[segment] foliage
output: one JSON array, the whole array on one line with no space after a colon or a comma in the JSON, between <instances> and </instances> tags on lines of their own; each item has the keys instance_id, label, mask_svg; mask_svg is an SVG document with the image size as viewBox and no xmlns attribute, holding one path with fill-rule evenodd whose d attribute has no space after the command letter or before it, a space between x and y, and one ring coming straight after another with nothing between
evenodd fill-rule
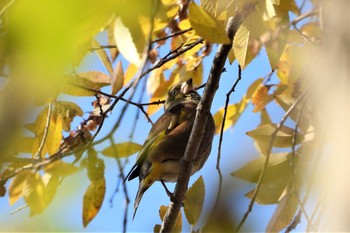
<instances>
[{"instance_id":1,"label":"foliage","mask_svg":"<svg viewBox=\"0 0 350 233\"><path fill-rule=\"evenodd\" d=\"M255 202L264 205L277 204L277 208L267 227L266 231L280 231L295 223L293 219L299 210L304 212L305 201L301 201L300 191L304 185L299 179L309 160L308 152L314 145L314 126L311 120L312 107L308 103L307 93L310 87L306 75L305 68L309 63L308 57L320 44L323 32L318 19L318 9L309 1L311 11L306 11L293 0L284 1L272 0L203 0L199 3L188 1L166 0L148 0L141 4L137 1L105 1L101 4L94 1L7 1L0 3L0 42L1 104L5 108L0 114L0 195L8 194L10 206L22 198L30 209L30 216L42 213L52 200L63 179L78 172L86 171L90 182L83 198L82 216L84 228L95 218L105 200L106 184L104 166L106 157L117 159L123 180L123 161L140 150L142 146L132 141L115 143L115 133L118 129L128 106L136 107L152 123L149 116L155 114L161 107L168 90L174 84L192 78L198 88L205 84L207 75L203 71L203 64L217 44L232 44L228 57L230 64L238 64L242 70L247 69L255 58L265 50L271 71L266 77L257 77L237 103L229 102L213 114L217 135L235 126L249 106L253 106L253 112L261 115L260 125L245 133L254 140L259 157L231 174L237 178L257 185L244 196L252 200L249 209L236 230L243 225ZM200 221L205 195L205 182L201 176L187 192L184 207L185 216L190 225L203 229ZM89 52L97 55L105 69L77 72L80 62ZM242 17L232 43L226 33L226 25L231 17ZM146 86L149 102L134 101L134 95L142 80L146 80ZM271 121L269 106L280 106L285 116L279 121ZM104 124L116 106L124 106L117 121L108 125ZM91 109L85 115L78 98L94 98ZM181 231L183 218L180 211L177 218L174 231ZM107 135L98 137L102 127L109 129ZM160 216L163 221L167 207L161 206ZM225 80L225 85L233 85L235 80ZM108 42L106 46L99 40L104 36ZM309 219L308 224L312 225L315 219ZM28 116L36 112L34 120ZM103 150L98 150L98 145L104 145ZM156 225L155 230L159 230L160 226Z\"/></svg>"}]
</instances>

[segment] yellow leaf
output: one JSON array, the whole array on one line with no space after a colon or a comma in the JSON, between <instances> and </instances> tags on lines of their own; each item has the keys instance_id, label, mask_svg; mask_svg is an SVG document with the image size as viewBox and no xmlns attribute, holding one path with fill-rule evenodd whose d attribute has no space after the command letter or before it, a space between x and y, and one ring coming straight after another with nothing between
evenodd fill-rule
<instances>
[{"instance_id":1,"label":"yellow leaf","mask_svg":"<svg viewBox=\"0 0 350 233\"><path fill-rule=\"evenodd\" d=\"M110 157L116 158L120 158L127 157L139 151L142 147L142 145L132 142L123 142L125 143L120 143L112 145L111 145L103 150L102 153L104 155Z\"/></svg>"},{"instance_id":2,"label":"yellow leaf","mask_svg":"<svg viewBox=\"0 0 350 233\"><path fill-rule=\"evenodd\" d=\"M9 201L10 205L13 205L19 198L23 196L23 191L25 180L30 173L29 171L24 171L15 176L12 180L9 187Z\"/></svg>"},{"instance_id":3,"label":"yellow leaf","mask_svg":"<svg viewBox=\"0 0 350 233\"><path fill-rule=\"evenodd\" d=\"M186 217L188 221L191 225L196 225L198 221L202 211L204 202L205 194L205 186L204 181L202 176L200 176L194 184L188 189L186 193L186 197L184 201L184 210Z\"/></svg>"},{"instance_id":4,"label":"yellow leaf","mask_svg":"<svg viewBox=\"0 0 350 233\"><path fill-rule=\"evenodd\" d=\"M182 232L182 218L181 211L179 211L173 230L174 233L177 232ZM159 213L159 215L162 221L163 221L165 214L168 208L168 206L160 206Z\"/></svg>"},{"instance_id":5,"label":"yellow leaf","mask_svg":"<svg viewBox=\"0 0 350 233\"><path fill-rule=\"evenodd\" d=\"M67 163L61 160L58 160L44 167L45 172L49 173L56 176L67 176L75 173L80 170L79 169L79 168L69 163Z\"/></svg>"},{"instance_id":6,"label":"yellow leaf","mask_svg":"<svg viewBox=\"0 0 350 233\"><path fill-rule=\"evenodd\" d=\"M84 195L83 200L83 211L82 216L84 229L91 221L91 220L95 218L99 211L102 205L105 196L106 186L105 178L100 178L102 179L95 180L91 182Z\"/></svg>"},{"instance_id":7,"label":"yellow leaf","mask_svg":"<svg viewBox=\"0 0 350 233\"><path fill-rule=\"evenodd\" d=\"M268 92L270 88L269 86L261 85L257 91L256 91L252 97L252 103L254 106L253 112L258 112L262 110L265 106L273 100L273 96L269 95Z\"/></svg>"},{"instance_id":8,"label":"yellow leaf","mask_svg":"<svg viewBox=\"0 0 350 233\"><path fill-rule=\"evenodd\" d=\"M241 25L238 30L234 38L234 43L233 41L234 47L234 53L237 60L240 65L242 65L241 66L243 70L253 58L251 54L248 50L248 48L250 40L250 32L245 26Z\"/></svg>"},{"instance_id":9,"label":"yellow leaf","mask_svg":"<svg viewBox=\"0 0 350 233\"><path fill-rule=\"evenodd\" d=\"M106 29L108 37L108 44L111 45L115 45L116 47L116 44L114 36L114 30L113 32L114 26L114 21L109 24L108 25ZM119 54L119 52L118 48L109 48L110 55L111 57L111 61L112 63L115 62L116 59Z\"/></svg>"},{"instance_id":10,"label":"yellow leaf","mask_svg":"<svg viewBox=\"0 0 350 233\"><path fill-rule=\"evenodd\" d=\"M201 7L192 2L189 6L189 19L194 30L202 37L213 43L228 44L232 42L229 39L226 34L225 28L226 27L222 24L211 15L207 12Z\"/></svg>"},{"instance_id":11,"label":"yellow leaf","mask_svg":"<svg viewBox=\"0 0 350 233\"><path fill-rule=\"evenodd\" d=\"M258 0L259 9L262 16L263 20L268 20L274 17L276 14L273 4L272 4L271 0L260 0L259 2Z\"/></svg>"},{"instance_id":12,"label":"yellow leaf","mask_svg":"<svg viewBox=\"0 0 350 233\"><path fill-rule=\"evenodd\" d=\"M247 91L246 98L247 96L247 100L248 99L252 98L253 94L254 96L256 92L259 88L264 79L263 78L259 78L253 82L249 87Z\"/></svg>"},{"instance_id":13,"label":"yellow leaf","mask_svg":"<svg viewBox=\"0 0 350 233\"><path fill-rule=\"evenodd\" d=\"M105 50L103 49L98 49L102 46L96 41L94 39L91 43L93 48L96 48L96 52L98 55L103 64L111 76L113 74L113 70L111 62Z\"/></svg>"},{"instance_id":14,"label":"yellow leaf","mask_svg":"<svg viewBox=\"0 0 350 233\"><path fill-rule=\"evenodd\" d=\"M122 87L123 87L124 83L124 73L121 61L119 61L114 71L112 78L112 83L111 81L112 86L112 90L111 94L113 95L117 94Z\"/></svg>"},{"instance_id":15,"label":"yellow leaf","mask_svg":"<svg viewBox=\"0 0 350 233\"><path fill-rule=\"evenodd\" d=\"M20 152L25 153L32 153L32 149L35 141L35 138L29 137L22 137L19 141L17 147L18 148L14 148Z\"/></svg>"},{"instance_id":16,"label":"yellow leaf","mask_svg":"<svg viewBox=\"0 0 350 233\"><path fill-rule=\"evenodd\" d=\"M111 81L111 77L108 75L100 71L89 71L85 72L82 72L77 75L81 78L83 78L88 80L98 87L107 86L105 85L110 85Z\"/></svg>"},{"instance_id":17,"label":"yellow leaf","mask_svg":"<svg viewBox=\"0 0 350 233\"><path fill-rule=\"evenodd\" d=\"M186 64L186 76L185 80L180 80L183 81L184 81L190 78L192 78L194 86L198 86L202 84L203 74L203 68L202 59L201 57L197 57L191 56Z\"/></svg>"},{"instance_id":18,"label":"yellow leaf","mask_svg":"<svg viewBox=\"0 0 350 233\"><path fill-rule=\"evenodd\" d=\"M266 109L265 108L261 111L260 116L260 125L271 124L272 122L268 113Z\"/></svg>"},{"instance_id":19,"label":"yellow leaf","mask_svg":"<svg viewBox=\"0 0 350 233\"><path fill-rule=\"evenodd\" d=\"M117 47L118 47L120 52L124 57L128 61L138 67L142 61L141 56L143 49L146 44L146 42L143 36L143 33L138 22L134 22L134 26L128 27L122 19L118 17L115 21L114 31L114 35ZM142 48L140 52L141 46Z\"/></svg>"},{"instance_id":20,"label":"yellow leaf","mask_svg":"<svg viewBox=\"0 0 350 233\"><path fill-rule=\"evenodd\" d=\"M48 151L49 155L53 155L54 154L58 151L62 140L62 135L63 125L62 116L58 114L55 120L52 116L51 118L45 145Z\"/></svg>"},{"instance_id":21,"label":"yellow leaf","mask_svg":"<svg viewBox=\"0 0 350 233\"><path fill-rule=\"evenodd\" d=\"M127 69L125 73L124 80L124 85L128 84L133 78L136 74L138 70L138 67L136 65L132 64L130 64Z\"/></svg>"},{"instance_id":22,"label":"yellow leaf","mask_svg":"<svg viewBox=\"0 0 350 233\"><path fill-rule=\"evenodd\" d=\"M41 176L37 173L32 172L28 174L24 184L23 191L23 195L26 202L30 208L30 216L34 216L34 215L42 213L45 208L46 208L47 204L45 200L45 185Z\"/></svg>"},{"instance_id":23,"label":"yellow leaf","mask_svg":"<svg viewBox=\"0 0 350 233\"><path fill-rule=\"evenodd\" d=\"M294 193L290 192L286 195L280 200L278 205L267 226L266 231L267 232L279 232L281 231L288 226L293 219L296 212L298 208L298 201Z\"/></svg>"},{"instance_id":24,"label":"yellow leaf","mask_svg":"<svg viewBox=\"0 0 350 233\"><path fill-rule=\"evenodd\" d=\"M231 48L228 54L228 59L231 65L232 65L232 64L236 58L234 52L233 48Z\"/></svg>"}]
</instances>

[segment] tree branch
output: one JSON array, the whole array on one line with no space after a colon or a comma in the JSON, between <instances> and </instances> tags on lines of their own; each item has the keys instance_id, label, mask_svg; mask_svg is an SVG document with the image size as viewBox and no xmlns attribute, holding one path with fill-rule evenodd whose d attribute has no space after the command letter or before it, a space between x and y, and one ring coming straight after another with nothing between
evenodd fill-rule
<instances>
[{"instance_id":1,"label":"tree branch","mask_svg":"<svg viewBox=\"0 0 350 233\"><path fill-rule=\"evenodd\" d=\"M232 47L232 43L225 45L221 45L218 50L213 61L207 84L204 91L203 96L198 106L194 124L186 149L183 159L181 161L181 165L177 182L174 193L175 201L170 203L162 223L160 232L171 232L173 228L187 189L192 166L192 162L197 152L204 133L204 125L206 124L213 98L217 89L218 89L220 77L229 52ZM238 15L234 18L230 17L227 27L227 33L232 40L241 22L242 17Z\"/></svg>"},{"instance_id":2,"label":"tree branch","mask_svg":"<svg viewBox=\"0 0 350 233\"><path fill-rule=\"evenodd\" d=\"M303 94L302 93L283 116L281 120L278 124L275 129L271 135L271 138L268 146L265 160L262 172L261 173L256 187L250 202L248 208L236 229L237 233L240 230L252 210L264 179L265 177L266 172L268 168L270 158L274 141L277 135L277 134L284 124L293 110L294 110L301 100L305 97L308 92L306 90Z\"/></svg>"}]
</instances>

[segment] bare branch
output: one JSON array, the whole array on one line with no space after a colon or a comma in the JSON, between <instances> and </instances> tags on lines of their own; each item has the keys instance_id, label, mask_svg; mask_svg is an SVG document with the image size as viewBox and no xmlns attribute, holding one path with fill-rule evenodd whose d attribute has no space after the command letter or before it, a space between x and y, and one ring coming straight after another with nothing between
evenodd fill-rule
<instances>
[{"instance_id":1,"label":"bare branch","mask_svg":"<svg viewBox=\"0 0 350 233\"><path fill-rule=\"evenodd\" d=\"M238 83L241 79L242 78L241 73L241 67L242 66L238 65L238 75L237 79L230 90L229 91L226 95L226 98L224 110L224 114L222 119L222 123L220 131L220 135L218 149L217 159L216 168L218 172L219 178L219 182L216 199L212 213L214 213L216 210L218 206L220 198L221 198L222 182L223 178L222 173L220 167L221 153L221 149L223 138L223 132L225 127L225 123L227 114L227 110L230 98L230 95L234 92L236 87Z\"/></svg>"},{"instance_id":2,"label":"bare branch","mask_svg":"<svg viewBox=\"0 0 350 233\"><path fill-rule=\"evenodd\" d=\"M190 28L187 28L189 29L183 29L185 30L178 31L174 33L170 34L167 36L153 40L152 43L156 43L161 41L166 40L170 38L174 37L178 35L181 35L194 29Z\"/></svg>"}]
</instances>

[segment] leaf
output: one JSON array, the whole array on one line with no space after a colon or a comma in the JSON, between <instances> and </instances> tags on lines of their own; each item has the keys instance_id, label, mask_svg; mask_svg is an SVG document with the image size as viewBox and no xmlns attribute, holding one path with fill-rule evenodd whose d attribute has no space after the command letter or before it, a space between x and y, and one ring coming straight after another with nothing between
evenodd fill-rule
<instances>
[{"instance_id":1,"label":"leaf","mask_svg":"<svg viewBox=\"0 0 350 233\"><path fill-rule=\"evenodd\" d=\"M250 47L248 47L251 42L250 37L250 31L243 25L241 25L237 31L237 32L234 38L233 45L234 43L234 48L233 48L235 56L238 62L242 68L243 69L246 67L255 56L257 54L253 55L248 49Z\"/></svg>"},{"instance_id":2,"label":"leaf","mask_svg":"<svg viewBox=\"0 0 350 233\"><path fill-rule=\"evenodd\" d=\"M260 126L263 125L267 124L271 124L272 122L270 117L266 109L264 108L260 113Z\"/></svg>"},{"instance_id":3,"label":"leaf","mask_svg":"<svg viewBox=\"0 0 350 233\"><path fill-rule=\"evenodd\" d=\"M106 186L105 178L101 178L101 179L91 181L91 182L84 195L83 200L83 211L82 213L83 225L85 229L89 223L95 218L99 211L102 205L105 196Z\"/></svg>"},{"instance_id":4,"label":"leaf","mask_svg":"<svg viewBox=\"0 0 350 233\"><path fill-rule=\"evenodd\" d=\"M286 172L286 173L290 173L290 164L289 164L291 153L276 153L270 155L268 167L265 177L265 182L270 182L274 180L279 177ZM251 161L236 171L230 174L235 177L249 182L256 183L258 182L259 178L264 166L266 156L259 156L259 158Z\"/></svg>"},{"instance_id":5,"label":"leaf","mask_svg":"<svg viewBox=\"0 0 350 233\"><path fill-rule=\"evenodd\" d=\"M23 196L23 190L26 178L31 173L28 171L23 171L15 176L12 180L9 187L9 204L12 205L21 197Z\"/></svg>"},{"instance_id":6,"label":"leaf","mask_svg":"<svg viewBox=\"0 0 350 233\"><path fill-rule=\"evenodd\" d=\"M259 78L255 80L249 87L246 94L247 99L253 98L252 97L256 92L258 90L264 79L263 78Z\"/></svg>"},{"instance_id":7,"label":"leaf","mask_svg":"<svg viewBox=\"0 0 350 233\"><path fill-rule=\"evenodd\" d=\"M58 114L55 120L52 116L51 118L47 136L45 144L48 151L49 155L53 155L54 154L58 151L62 140L62 135L63 125L62 116Z\"/></svg>"},{"instance_id":8,"label":"leaf","mask_svg":"<svg viewBox=\"0 0 350 233\"><path fill-rule=\"evenodd\" d=\"M205 10L205 9L200 6L196 5L195 3L191 2L189 6L189 19L192 26L197 33L202 37L206 39L212 43L227 44L231 42L227 36L226 33L224 25L222 24Z\"/></svg>"},{"instance_id":9,"label":"leaf","mask_svg":"<svg viewBox=\"0 0 350 233\"><path fill-rule=\"evenodd\" d=\"M98 48L95 50L103 64L111 76L113 74L113 70L111 62L105 50L103 49L97 49L101 47L101 45L96 40L92 40L91 44L93 48Z\"/></svg>"},{"instance_id":10,"label":"leaf","mask_svg":"<svg viewBox=\"0 0 350 233\"><path fill-rule=\"evenodd\" d=\"M265 106L273 100L273 98L272 96L268 94L270 88L269 86L261 85L257 90L252 97L252 103L254 106L253 112L258 112L265 108Z\"/></svg>"},{"instance_id":11,"label":"leaf","mask_svg":"<svg viewBox=\"0 0 350 233\"><path fill-rule=\"evenodd\" d=\"M23 187L23 195L26 202L30 208L30 216L33 216L42 213L43 211L47 206L47 204L45 200L45 185L43 181L41 176L37 173L32 173L32 172L28 174Z\"/></svg>"},{"instance_id":12,"label":"leaf","mask_svg":"<svg viewBox=\"0 0 350 233\"><path fill-rule=\"evenodd\" d=\"M288 226L292 220L297 210L298 206L298 201L294 193L290 191L290 193L284 196L280 201L277 208L271 218L267 226L266 231L267 232L280 232L280 231Z\"/></svg>"},{"instance_id":13,"label":"leaf","mask_svg":"<svg viewBox=\"0 0 350 233\"><path fill-rule=\"evenodd\" d=\"M270 143L271 137L276 128L276 124L269 124L265 125L259 126L257 128L251 131L248 131L246 134L251 137L255 140L257 141L268 145ZM294 129L292 129L286 126L282 126L282 128L278 131L273 143L273 146L282 148L286 148L291 147ZM296 144L298 144L302 141L303 137L304 136L298 133L297 140Z\"/></svg>"},{"instance_id":14,"label":"leaf","mask_svg":"<svg viewBox=\"0 0 350 233\"><path fill-rule=\"evenodd\" d=\"M122 87L123 87L124 83L124 73L121 61L119 61L114 71L111 82L112 87L112 91L111 94L113 95L117 94Z\"/></svg>"},{"instance_id":15,"label":"leaf","mask_svg":"<svg viewBox=\"0 0 350 233\"><path fill-rule=\"evenodd\" d=\"M244 111L247 105L246 104L245 98L243 98L239 103L228 105L227 110L225 123L224 130L225 131L232 126L234 126ZM213 119L214 117L215 127L215 132L216 134L220 133L222 125L222 122L224 114L224 108L220 108L219 111L214 114Z\"/></svg>"},{"instance_id":16,"label":"leaf","mask_svg":"<svg viewBox=\"0 0 350 233\"><path fill-rule=\"evenodd\" d=\"M179 211L178 216L177 216L175 224L173 228L173 232L175 233L176 232L182 232L182 218L181 211ZM165 215L168 208L168 206L160 206L159 213L160 219L163 221Z\"/></svg>"},{"instance_id":17,"label":"leaf","mask_svg":"<svg viewBox=\"0 0 350 233\"><path fill-rule=\"evenodd\" d=\"M31 153L32 151L33 145L35 141L35 138L29 137L23 137L19 139L19 144L18 142L17 148L14 148L20 152L25 153Z\"/></svg>"},{"instance_id":18,"label":"leaf","mask_svg":"<svg viewBox=\"0 0 350 233\"><path fill-rule=\"evenodd\" d=\"M276 14L274 7L271 0L262 0L258 1L259 10L260 10L263 20L268 20L274 17Z\"/></svg>"},{"instance_id":19,"label":"leaf","mask_svg":"<svg viewBox=\"0 0 350 233\"><path fill-rule=\"evenodd\" d=\"M125 73L124 80L124 85L129 83L133 78L136 74L138 70L138 67L136 65L132 64L130 64L127 69Z\"/></svg>"},{"instance_id":20,"label":"leaf","mask_svg":"<svg viewBox=\"0 0 350 233\"><path fill-rule=\"evenodd\" d=\"M112 145L111 145L103 150L102 153L104 155L108 157L117 158L122 158L127 157L139 151L142 147L142 145L132 142L122 142L124 143L120 143Z\"/></svg>"},{"instance_id":21,"label":"leaf","mask_svg":"<svg viewBox=\"0 0 350 233\"><path fill-rule=\"evenodd\" d=\"M235 54L233 48L231 48L228 54L228 59L230 64L232 65L232 64L235 60L236 59Z\"/></svg>"},{"instance_id":22,"label":"leaf","mask_svg":"<svg viewBox=\"0 0 350 233\"><path fill-rule=\"evenodd\" d=\"M45 166L44 169L46 173L50 173L51 175L60 176L66 176L71 175L79 171L79 168L69 163L67 163L61 160L58 160Z\"/></svg>"},{"instance_id":23,"label":"leaf","mask_svg":"<svg viewBox=\"0 0 350 233\"><path fill-rule=\"evenodd\" d=\"M131 63L138 67L141 63L142 62L140 54L142 54L142 51L139 51L138 47L141 47L146 45L145 40L144 43L140 39L140 44L141 45L137 46L135 40L139 37L143 37L143 34L141 30L139 25L134 25L134 27L129 27L125 24L119 16L115 21L114 31L114 35L117 47L118 47L120 52L124 57L127 60Z\"/></svg>"},{"instance_id":24,"label":"leaf","mask_svg":"<svg viewBox=\"0 0 350 233\"><path fill-rule=\"evenodd\" d=\"M255 200L257 204L265 205L269 205L278 203L281 198L281 196L283 196L284 191L288 185L290 181L290 176L286 177L277 176L274 182L266 183L264 182L261 184L259 192ZM255 188L244 195L246 196L246 197L250 199L252 198L256 189Z\"/></svg>"},{"instance_id":25,"label":"leaf","mask_svg":"<svg viewBox=\"0 0 350 233\"><path fill-rule=\"evenodd\" d=\"M114 26L114 22L111 22L107 27L106 29L108 37L108 44L110 45L114 45L116 46L114 35L114 30L113 32ZM119 54L119 52L118 48L109 48L109 50L111 58L111 62L114 63L116 59Z\"/></svg>"},{"instance_id":26,"label":"leaf","mask_svg":"<svg viewBox=\"0 0 350 233\"><path fill-rule=\"evenodd\" d=\"M205 186L204 181L202 176L200 176L194 184L188 189L186 193L186 197L184 201L184 210L186 217L188 221L191 225L196 225L198 221L202 211L204 202L205 194Z\"/></svg>"}]
</instances>

